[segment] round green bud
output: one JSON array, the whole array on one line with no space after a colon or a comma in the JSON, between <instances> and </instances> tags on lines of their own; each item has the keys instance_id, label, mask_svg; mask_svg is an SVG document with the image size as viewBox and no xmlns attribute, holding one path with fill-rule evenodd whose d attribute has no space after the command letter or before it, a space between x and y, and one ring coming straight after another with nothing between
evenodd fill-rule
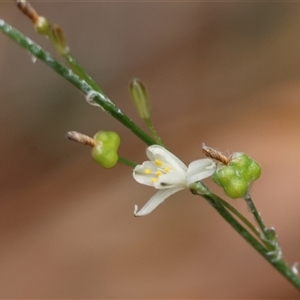
<instances>
[{"instance_id":1,"label":"round green bud","mask_svg":"<svg viewBox=\"0 0 300 300\"><path fill-rule=\"evenodd\" d=\"M116 133L112 131L101 131L97 133L96 133L94 137L94 138L97 142L97 143L96 147L95 145L92 151L92 155L95 161L105 168L110 168L114 166L115 166L118 161L118 155L117 151L120 144L120 136Z\"/></svg>"},{"instance_id":2,"label":"round green bud","mask_svg":"<svg viewBox=\"0 0 300 300\"><path fill-rule=\"evenodd\" d=\"M259 164L257 162L253 161L252 162L249 166L245 171L243 175L244 175L244 178L248 181L246 182L250 183L256 180L260 177L261 173L261 168Z\"/></svg>"},{"instance_id":3,"label":"round green bud","mask_svg":"<svg viewBox=\"0 0 300 300\"><path fill-rule=\"evenodd\" d=\"M231 183L232 178L237 176L236 172L234 168L228 165L229 166L223 166L216 171L213 175L212 178L214 182L221 186L223 186Z\"/></svg>"},{"instance_id":4,"label":"round green bud","mask_svg":"<svg viewBox=\"0 0 300 300\"><path fill-rule=\"evenodd\" d=\"M238 177L232 177L230 183L226 184L228 185L223 185L224 190L227 195L232 198L235 199L243 197L247 192L249 186L247 182L244 178Z\"/></svg>"},{"instance_id":5,"label":"round green bud","mask_svg":"<svg viewBox=\"0 0 300 300\"><path fill-rule=\"evenodd\" d=\"M238 172L242 174L248 168L252 161L246 154L242 153L236 152L231 157L229 165L233 166L236 170Z\"/></svg>"},{"instance_id":6,"label":"round green bud","mask_svg":"<svg viewBox=\"0 0 300 300\"><path fill-rule=\"evenodd\" d=\"M223 187L226 194L230 197L234 199L242 197L247 193L249 187L252 182L260 177L261 171L260 165L252 159L247 155L243 153L234 153L231 157L229 164L219 167L217 171L213 174L212 178L214 182Z\"/></svg>"},{"instance_id":7,"label":"round green bud","mask_svg":"<svg viewBox=\"0 0 300 300\"><path fill-rule=\"evenodd\" d=\"M115 166L118 161L118 155L115 149L106 148L103 144L102 146L100 143L94 147L92 151L92 153L93 159L103 167L106 168L111 168L114 166Z\"/></svg>"},{"instance_id":8,"label":"round green bud","mask_svg":"<svg viewBox=\"0 0 300 300\"><path fill-rule=\"evenodd\" d=\"M110 131L101 131L97 133L96 133L94 137L95 140L99 142L102 142L105 147L108 147L117 150L120 144L120 137L116 132Z\"/></svg>"},{"instance_id":9,"label":"round green bud","mask_svg":"<svg viewBox=\"0 0 300 300\"><path fill-rule=\"evenodd\" d=\"M260 177L261 173L261 167L259 163L255 161L253 161L249 168L249 171L250 169L253 176L253 180L257 180Z\"/></svg>"},{"instance_id":10,"label":"round green bud","mask_svg":"<svg viewBox=\"0 0 300 300\"><path fill-rule=\"evenodd\" d=\"M243 153L234 153L231 158L230 165L235 167L236 170L248 183L249 184L260 177L261 172L261 168L259 164L247 155Z\"/></svg>"}]
</instances>

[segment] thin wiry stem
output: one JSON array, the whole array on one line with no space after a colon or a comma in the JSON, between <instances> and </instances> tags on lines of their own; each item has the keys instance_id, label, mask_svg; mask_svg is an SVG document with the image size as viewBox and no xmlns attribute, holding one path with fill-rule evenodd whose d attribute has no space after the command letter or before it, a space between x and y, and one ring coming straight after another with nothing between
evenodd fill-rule
<instances>
[{"instance_id":1,"label":"thin wiry stem","mask_svg":"<svg viewBox=\"0 0 300 300\"><path fill-rule=\"evenodd\" d=\"M14 28L7 24L4 20L0 19L0 30L19 45L28 51L34 56L41 60L56 72L67 80L81 91L87 96L93 92L93 101L100 105L104 110L110 114L125 126L131 130L135 135L148 145L156 144L155 140L154 140L142 130L115 105L107 96L100 91L94 90L94 88L84 80L83 80L71 70L58 62L51 55L51 54L45 51L37 44Z\"/></svg>"},{"instance_id":2,"label":"thin wiry stem","mask_svg":"<svg viewBox=\"0 0 300 300\"><path fill-rule=\"evenodd\" d=\"M222 202L217 200L218 196L212 193L204 184L200 182L195 182L191 187L191 191L193 194L201 196L208 201L208 202L224 219L231 227L235 230L256 250L295 287L300 291L300 279L296 273L290 268L282 258L278 259L274 259L274 256L270 254L269 250L260 243L257 240L248 230L235 219L225 207Z\"/></svg>"}]
</instances>

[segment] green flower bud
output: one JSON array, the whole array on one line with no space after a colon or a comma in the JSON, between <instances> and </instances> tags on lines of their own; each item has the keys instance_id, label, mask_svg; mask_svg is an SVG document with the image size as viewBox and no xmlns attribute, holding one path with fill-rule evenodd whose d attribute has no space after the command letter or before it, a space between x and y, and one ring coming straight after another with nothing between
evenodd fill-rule
<instances>
[{"instance_id":1,"label":"green flower bud","mask_svg":"<svg viewBox=\"0 0 300 300\"><path fill-rule=\"evenodd\" d=\"M244 178L235 176L237 177L232 177L230 181L227 185L223 185L224 190L227 195L232 198L235 199L243 197L247 192L248 188L248 184L246 180Z\"/></svg>"},{"instance_id":2,"label":"green flower bud","mask_svg":"<svg viewBox=\"0 0 300 300\"><path fill-rule=\"evenodd\" d=\"M255 161L252 161L250 165L248 167L244 173L244 174L245 179L249 182L252 182L256 180L260 177L261 173L261 168L259 164Z\"/></svg>"},{"instance_id":3,"label":"green flower bud","mask_svg":"<svg viewBox=\"0 0 300 300\"><path fill-rule=\"evenodd\" d=\"M213 174L212 178L213 180L213 181L219 185L223 186L229 184L232 178L237 176L236 172L234 168L229 166L225 166L220 168Z\"/></svg>"},{"instance_id":4,"label":"green flower bud","mask_svg":"<svg viewBox=\"0 0 300 300\"><path fill-rule=\"evenodd\" d=\"M142 82L142 81L136 78L135 78L133 79L132 79L129 85L129 89L131 97L136 108L138 113L139 117L145 120L146 119L150 119L151 115L151 111L149 98L147 90L145 86Z\"/></svg>"},{"instance_id":5,"label":"green flower bud","mask_svg":"<svg viewBox=\"0 0 300 300\"><path fill-rule=\"evenodd\" d=\"M235 153L232 155L229 165L234 166L238 173L239 172L246 180L246 181L250 183L259 178L261 173L261 168L259 164L244 153Z\"/></svg>"},{"instance_id":6,"label":"green flower bud","mask_svg":"<svg viewBox=\"0 0 300 300\"><path fill-rule=\"evenodd\" d=\"M213 181L217 184L223 187L226 194L230 197L234 199L239 198L245 196L252 182L260 177L261 169L259 164L244 153L234 153L229 161L228 165L223 165L219 167L212 177Z\"/></svg>"},{"instance_id":7,"label":"green flower bud","mask_svg":"<svg viewBox=\"0 0 300 300\"><path fill-rule=\"evenodd\" d=\"M242 153L239 153L237 152L233 154L230 159L230 165L234 167L238 172L242 172L248 168L252 161L246 154Z\"/></svg>"},{"instance_id":8,"label":"green flower bud","mask_svg":"<svg viewBox=\"0 0 300 300\"><path fill-rule=\"evenodd\" d=\"M39 16L38 16L34 23L34 27L37 32L42 35L48 36L50 32L50 25L48 21L45 17Z\"/></svg>"},{"instance_id":9,"label":"green flower bud","mask_svg":"<svg viewBox=\"0 0 300 300\"><path fill-rule=\"evenodd\" d=\"M110 131L99 131L94 137L97 143L95 147L94 145L92 152L92 155L95 161L105 168L111 168L117 164L119 158L117 153L120 143L120 138L118 134L114 132Z\"/></svg>"},{"instance_id":10,"label":"green flower bud","mask_svg":"<svg viewBox=\"0 0 300 300\"><path fill-rule=\"evenodd\" d=\"M111 168L115 166L118 161L118 155L116 151L115 150L103 147L103 145L99 144L93 148L92 153L93 159L104 168Z\"/></svg>"},{"instance_id":11,"label":"green flower bud","mask_svg":"<svg viewBox=\"0 0 300 300\"><path fill-rule=\"evenodd\" d=\"M110 131L100 131L94 135L94 139L97 141L101 142L106 145L109 146L114 149L118 149L118 148L120 144L120 137L116 132Z\"/></svg>"},{"instance_id":12,"label":"green flower bud","mask_svg":"<svg viewBox=\"0 0 300 300\"><path fill-rule=\"evenodd\" d=\"M55 24L53 25L52 26L52 37L51 39L58 53L63 55L69 53L70 49L65 38L64 32L63 31L61 27L56 24Z\"/></svg>"}]
</instances>

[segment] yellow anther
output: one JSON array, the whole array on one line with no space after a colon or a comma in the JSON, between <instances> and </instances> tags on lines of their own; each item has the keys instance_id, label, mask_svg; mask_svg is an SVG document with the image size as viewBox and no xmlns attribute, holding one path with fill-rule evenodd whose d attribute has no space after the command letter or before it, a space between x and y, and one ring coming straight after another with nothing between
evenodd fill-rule
<instances>
[{"instance_id":1,"label":"yellow anther","mask_svg":"<svg viewBox=\"0 0 300 300\"><path fill-rule=\"evenodd\" d=\"M155 174L158 176L162 175L162 172L161 171L157 171Z\"/></svg>"},{"instance_id":2,"label":"yellow anther","mask_svg":"<svg viewBox=\"0 0 300 300\"><path fill-rule=\"evenodd\" d=\"M146 174L151 174L152 173L151 169L145 169L144 172Z\"/></svg>"},{"instance_id":3,"label":"yellow anther","mask_svg":"<svg viewBox=\"0 0 300 300\"><path fill-rule=\"evenodd\" d=\"M157 182L159 180L156 178L152 178L151 181L153 183Z\"/></svg>"},{"instance_id":4,"label":"yellow anther","mask_svg":"<svg viewBox=\"0 0 300 300\"><path fill-rule=\"evenodd\" d=\"M155 162L156 166L160 167L162 164L162 162L160 160L156 159L155 158Z\"/></svg>"},{"instance_id":5,"label":"yellow anther","mask_svg":"<svg viewBox=\"0 0 300 300\"><path fill-rule=\"evenodd\" d=\"M170 169L169 167L165 167L164 169L167 173L168 171L169 173Z\"/></svg>"}]
</instances>

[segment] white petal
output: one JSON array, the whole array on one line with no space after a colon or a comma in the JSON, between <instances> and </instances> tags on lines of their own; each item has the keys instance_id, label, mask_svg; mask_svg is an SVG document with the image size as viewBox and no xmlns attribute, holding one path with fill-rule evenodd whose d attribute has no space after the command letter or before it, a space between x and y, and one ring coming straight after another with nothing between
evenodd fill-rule
<instances>
[{"instance_id":1,"label":"white petal","mask_svg":"<svg viewBox=\"0 0 300 300\"><path fill-rule=\"evenodd\" d=\"M138 207L136 204L134 210L134 215L137 216L135 217L144 216L150 213L160 204L167 198L171 195L185 188L182 187L177 187L173 188L161 190L160 190L152 196L148 202L138 211Z\"/></svg>"},{"instance_id":2,"label":"white petal","mask_svg":"<svg viewBox=\"0 0 300 300\"><path fill-rule=\"evenodd\" d=\"M157 189L167 189L175 187L181 187L185 188L187 187L186 182L186 173L181 171L170 171L169 173L160 175L158 178L158 181L153 184L153 186Z\"/></svg>"},{"instance_id":3,"label":"white petal","mask_svg":"<svg viewBox=\"0 0 300 300\"><path fill-rule=\"evenodd\" d=\"M159 145L153 145L148 147L146 153L149 159L153 161L156 159L160 160L165 163L169 165L174 169L176 170L185 171L186 173L187 168L185 164L173 154L163 147Z\"/></svg>"},{"instance_id":4,"label":"white petal","mask_svg":"<svg viewBox=\"0 0 300 300\"><path fill-rule=\"evenodd\" d=\"M156 172L157 167L156 167L154 163L150 161L145 161L142 165L138 165L134 168L133 172L133 176L136 181L142 184L150 186L153 186L152 178L154 177L153 174L146 174L145 171L146 169L150 169L153 173Z\"/></svg>"},{"instance_id":5,"label":"white petal","mask_svg":"<svg viewBox=\"0 0 300 300\"><path fill-rule=\"evenodd\" d=\"M194 161L188 166L187 177L187 186L197 181L203 180L204 179L210 176L215 172L216 168L216 163L212 160L208 158L206 159L202 159Z\"/></svg>"}]
</instances>

